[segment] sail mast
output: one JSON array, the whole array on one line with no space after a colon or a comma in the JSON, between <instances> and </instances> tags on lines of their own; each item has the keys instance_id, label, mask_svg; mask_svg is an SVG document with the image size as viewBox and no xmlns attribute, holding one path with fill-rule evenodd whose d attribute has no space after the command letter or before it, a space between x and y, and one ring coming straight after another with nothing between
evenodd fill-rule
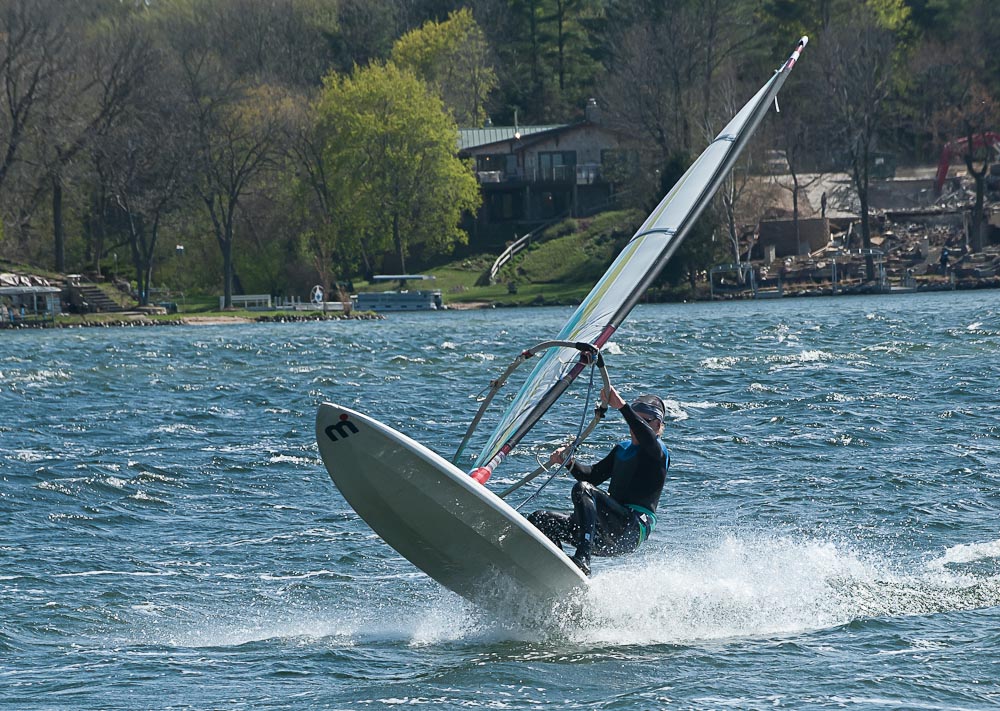
<instances>
[{"instance_id":1,"label":"sail mast","mask_svg":"<svg viewBox=\"0 0 1000 711\"><path fill-rule=\"evenodd\" d=\"M802 37L786 61L708 146L652 212L564 327L557 340L592 344L599 349L605 345L661 271L712 198L764 117L808 41L808 37ZM563 348L549 351L536 367L508 409L476 463L472 476L483 483L591 361L571 349Z\"/></svg>"}]
</instances>

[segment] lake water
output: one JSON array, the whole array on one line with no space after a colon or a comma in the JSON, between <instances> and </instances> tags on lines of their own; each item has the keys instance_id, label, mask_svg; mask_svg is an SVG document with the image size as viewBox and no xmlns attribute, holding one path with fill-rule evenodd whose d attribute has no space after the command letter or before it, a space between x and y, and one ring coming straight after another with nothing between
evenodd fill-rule
<instances>
[{"instance_id":1,"label":"lake water","mask_svg":"<svg viewBox=\"0 0 1000 711\"><path fill-rule=\"evenodd\" d=\"M583 616L530 627L482 612L428 579L377 538L346 505L318 460L313 431L316 406L327 399L364 410L449 457L476 409L475 397L523 348L553 336L573 310L554 308L397 315L382 321L3 332L0 348L0 709L380 709L421 705L460 709L996 709L1000 697L1000 291L638 307L606 351L611 377L626 396L654 390L668 401L672 462L655 535L634 557L598 560ZM512 481L574 432L587 407L587 383L578 384L491 485ZM582 458L600 457L625 430L613 412L584 447ZM541 494L536 504L568 509L569 480L558 477Z\"/></svg>"}]
</instances>

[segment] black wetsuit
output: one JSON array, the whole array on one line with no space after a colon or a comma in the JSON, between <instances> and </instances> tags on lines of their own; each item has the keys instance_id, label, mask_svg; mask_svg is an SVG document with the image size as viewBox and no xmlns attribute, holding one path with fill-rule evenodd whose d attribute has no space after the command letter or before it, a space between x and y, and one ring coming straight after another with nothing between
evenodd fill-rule
<instances>
[{"instance_id":1,"label":"black wetsuit","mask_svg":"<svg viewBox=\"0 0 1000 711\"><path fill-rule=\"evenodd\" d=\"M572 490L573 515L543 510L532 513L527 519L560 547L565 543L576 545L578 553L588 559L590 555L613 556L631 553L651 533L656 523L655 513L669 466L669 452L650 427L626 404L621 411L637 442L626 441L617 444L607 456L593 465L583 465L571 460L568 470L577 481ZM607 494L596 487L610 479Z\"/></svg>"}]
</instances>

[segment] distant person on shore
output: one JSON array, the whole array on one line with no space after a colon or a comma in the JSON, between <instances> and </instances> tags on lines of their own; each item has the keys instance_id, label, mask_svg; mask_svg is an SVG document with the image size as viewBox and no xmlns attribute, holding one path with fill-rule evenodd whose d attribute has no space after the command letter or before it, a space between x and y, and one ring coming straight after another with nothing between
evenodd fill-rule
<instances>
[{"instance_id":1,"label":"distant person on shore","mask_svg":"<svg viewBox=\"0 0 1000 711\"><path fill-rule=\"evenodd\" d=\"M947 275L949 266L949 260L950 254L949 249L946 247L942 249L940 257L940 269L942 275Z\"/></svg>"},{"instance_id":2,"label":"distant person on shore","mask_svg":"<svg viewBox=\"0 0 1000 711\"><path fill-rule=\"evenodd\" d=\"M601 399L611 407L620 411L629 427L631 438L619 443L601 460L591 465L582 464L573 459L567 461L567 470L577 481L571 492L574 511L570 514L541 510L528 515L528 520L561 548L565 542L576 547L572 560L586 575L590 575L591 556L616 556L631 553L652 533L656 524L656 510L669 466L669 451L660 439L664 427L665 405L656 395L643 395L628 405L614 387L602 390ZM549 461L554 464L563 464L566 447L562 447L552 454ZM610 479L607 493L596 487Z\"/></svg>"}]
</instances>

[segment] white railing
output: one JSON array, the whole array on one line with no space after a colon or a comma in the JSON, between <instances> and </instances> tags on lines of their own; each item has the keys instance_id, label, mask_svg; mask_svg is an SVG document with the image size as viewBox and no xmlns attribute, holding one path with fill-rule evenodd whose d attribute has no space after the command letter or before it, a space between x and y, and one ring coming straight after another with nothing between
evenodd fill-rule
<instances>
[{"instance_id":1,"label":"white railing","mask_svg":"<svg viewBox=\"0 0 1000 711\"><path fill-rule=\"evenodd\" d=\"M268 309L272 308L272 297L268 294L255 294L253 295L231 295L232 307L239 308L251 309L255 308ZM220 310L225 308L225 296L219 296L219 306Z\"/></svg>"}]
</instances>

